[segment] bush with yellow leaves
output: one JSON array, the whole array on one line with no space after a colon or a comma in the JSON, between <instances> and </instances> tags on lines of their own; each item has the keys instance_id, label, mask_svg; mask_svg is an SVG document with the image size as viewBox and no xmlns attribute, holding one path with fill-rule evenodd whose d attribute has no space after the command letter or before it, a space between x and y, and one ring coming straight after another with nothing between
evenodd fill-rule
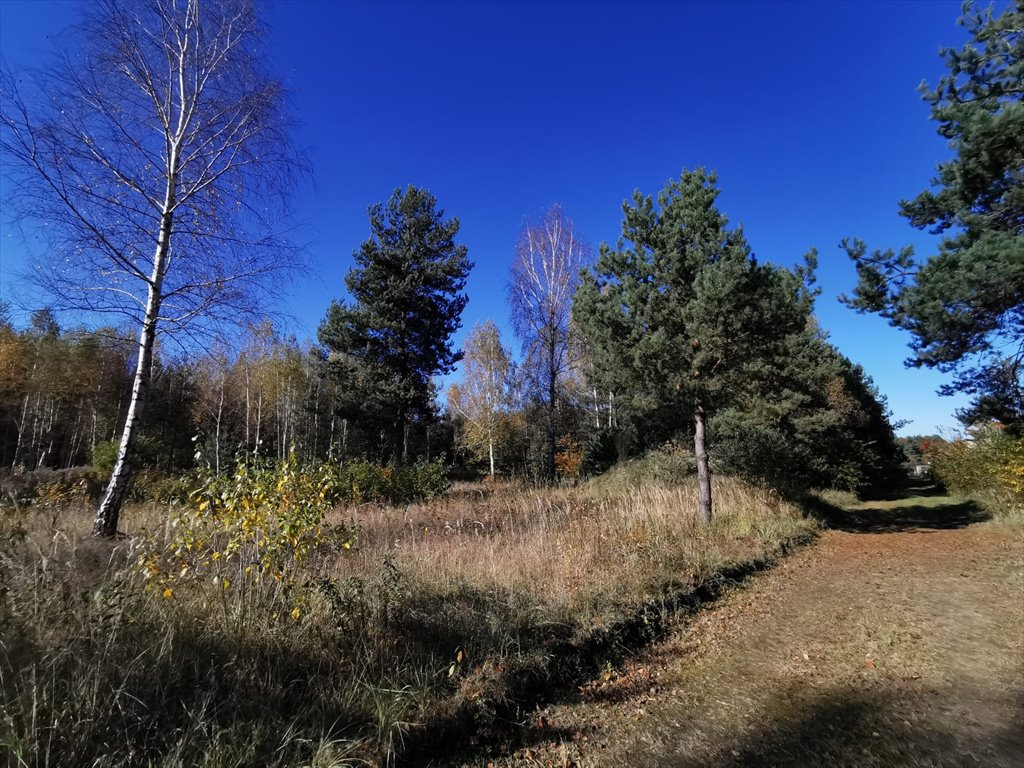
<instances>
[{"instance_id":1,"label":"bush with yellow leaves","mask_svg":"<svg viewBox=\"0 0 1024 768\"><path fill-rule=\"evenodd\" d=\"M959 440L934 446L927 457L932 464L934 476L952 493L978 496L995 513L1020 514L1024 508L1024 438L1012 436L997 428L988 428L978 433L973 441Z\"/></svg>"},{"instance_id":2,"label":"bush with yellow leaves","mask_svg":"<svg viewBox=\"0 0 1024 768\"><path fill-rule=\"evenodd\" d=\"M336 467L325 463L298 464L294 455L283 461L241 460L232 473L218 476L208 469L200 471L199 487L191 494L190 503L180 510L163 537L149 536L138 561L149 579L149 587L168 599L175 598L175 590L188 585L212 585L219 590L236 590L244 596L267 599L276 612L289 612L298 619L300 598L295 594L298 570L319 553L332 555L355 545L355 526L327 524L326 514L343 496L344 486L340 483Z\"/></svg>"}]
</instances>

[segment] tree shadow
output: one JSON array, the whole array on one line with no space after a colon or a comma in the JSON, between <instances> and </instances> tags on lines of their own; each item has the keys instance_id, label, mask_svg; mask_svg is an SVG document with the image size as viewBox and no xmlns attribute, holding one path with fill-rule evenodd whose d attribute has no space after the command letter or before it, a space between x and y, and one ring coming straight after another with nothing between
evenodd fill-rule
<instances>
[{"instance_id":1,"label":"tree shadow","mask_svg":"<svg viewBox=\"0 0 1024 768\"><path fill-rule=\"evenodd\" d=\"M861 497L863 501L894 501L917 497L940 497L946 495L946 490L940 485L933 481L908 479L905 483L892 487L881 489L872 489L864 493Z\"/></svg>"},{"instance_id":2,"label":"tree shadow","mask_svg":"<svg viewBox=\"0 0 1024 768\"><path fill-rule=\"evenodd\" d=\"M830 527L847 532L864 533L920 532L961 529L990 519L991 515L974 501L965 500L933 505L922 504L887 507L868 507L845 510L842 519L832 521Z\"/></svg>"},{"instance_id":3,"label":"tree shadow","mask_svg":"<svg viewBox=\"0 0 1024 768\"><path fill-rule=\"evenodd\" d=\"M1024 754L1024 732L1007 718L984 725L964 724L962 728L945 727L930 716L934 706L911 691L869 691L845 688L809 693L799 689L788 690L778 697L779 708L765 713L769 720L757 727L724 733L705 732L701 739L710 752L701 749L696 753L669 738L689 720L676 713L661 717L667 730L653 729L660 737L646 743L660 745L651 753L630 755L631 766L674 766L678 768L756 768L774 766L944 765L981 764L1001 768L1019 765L1019 755ZM577 728L550 725L540 720L526 728L514 746L521 750L574 742L584 733ZM937 692L945 699L958 696L954 689ZM606 737L614 743L618 735L611 731Z\"/></svg>"},{"instance_id":4,"label":"tree shadow","mask_svg":"<svg viewBox=\"0 0 1024 768\"><path fill-rule=\"evenodd\" d=\"M746 732L734 743L728 744L712 759L679 754L658 756L654 762L688 768L730 768L820 765L845 766L870 765L961 765L969 762L993 766L1017 766L1024 751L1024 733L1011 722L988 721L985 726L965 724L960 727L940 727L945 717L934 723L928 712L933 707L907 691L864 691L841 688L831 690L787 716L783 715L759 728ZM954 698L958 692L950 689L939 692L943 698Z\"/></svg>"},{"instance_id":5,"label":"tree shadow","mask_svg":"<svg viewBox=\"0 0 1024 768\"><path fill-rule=\"evenodd\" d=\"M939 498L945 495L943 490L934 485L910 485L903 489L871 496L862 507L842 508L816 495L809 494L799 501L805 514L830 529L853 533L877 533L922 532L961 529L991 519L991 514L973 500L950 500L945 503L900 504L899 501L920 498ZM877 502L877 506L867 506L871 502Z\"/></svg>"}]
</instances>

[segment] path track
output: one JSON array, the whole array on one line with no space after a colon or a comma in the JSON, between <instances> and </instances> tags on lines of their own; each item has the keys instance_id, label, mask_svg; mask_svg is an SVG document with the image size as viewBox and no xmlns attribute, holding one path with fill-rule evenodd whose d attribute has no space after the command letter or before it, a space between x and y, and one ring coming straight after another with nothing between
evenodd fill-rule
<instances>
[{"instance_id":1,"label":"path track","mask_svg":"<svg viewBox=\"0 0 1024 768\"><path fill-rule=\"evenodd\" d=\"M680 627L668 640L584 688L575 699L540 712L528 744L511 755L491 759L495 765L848 766L978 766L1024 768L1024 537L1008 528L986 522L974 504L936 495L919 495L895 501L867 503L853 507L814 543Z\"/></svg>"}]
</instances>

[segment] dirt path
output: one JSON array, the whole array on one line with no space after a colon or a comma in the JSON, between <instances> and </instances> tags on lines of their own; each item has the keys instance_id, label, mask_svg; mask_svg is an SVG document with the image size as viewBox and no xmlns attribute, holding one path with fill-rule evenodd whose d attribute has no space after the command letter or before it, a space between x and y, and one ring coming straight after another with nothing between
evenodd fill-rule
<instances>
[{"instance_id":1,"label":"dirt path","mask_svg":"<svg viewBox=\"0 0 1024 768\"><path fill-rule=\"evenodd\" d=\"M855 507L820 540L680 627L670 639L585 687L572 700L539 713L527 747L491 760L495 765L848 766L1024 766L1024 538L1006 528L982 521L974 505L941 496L917 496L893 502L875 502Z\"/></svg>"}]
</instances>

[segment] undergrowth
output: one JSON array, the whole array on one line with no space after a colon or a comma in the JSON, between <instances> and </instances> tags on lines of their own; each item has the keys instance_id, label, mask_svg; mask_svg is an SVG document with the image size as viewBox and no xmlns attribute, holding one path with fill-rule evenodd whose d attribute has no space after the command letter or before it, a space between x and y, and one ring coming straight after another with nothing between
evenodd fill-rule
<instances>
[{"instance_id":1,"label":"undergrowth","mask_svg":"<svg viewBox=\"0 0 1024 768\"><path fill-rule=\"evenodd\" d=\"M927 455L936 479L953 494L972 497L984 506L995 522L1009 525L1024 530L1024 438L1007 434L999 429L989 428L980 432L972 441L960 440L947 443L936 443Z\"/></svg>"},{"instance_id":2,"label":"undergrowth","mask_svg":"<svg viewBox=\"0 0 1024 768\"><path fill-rule=\"evenodd\" d=\"M578 643L631 615L639 605L693 588L724 567L760 558L813 527L798 510L767 490L726 479L715 479L716 519L709 527L697 523L693 487L537 489L510 485L461 485L430 501L399 505L335 498L326 474L288 463L207 479L186 508L152 504L131 508L125 518L139 523L131 538L112 545L89 538L90 508L68 504L45 513L33 506L5 512L0 527L0 689L3 699L0 745L18 765L286 766L388 763L460 706L487 718L528 678L542 683L552 649Z\"/></svg>"}]
</instances>

